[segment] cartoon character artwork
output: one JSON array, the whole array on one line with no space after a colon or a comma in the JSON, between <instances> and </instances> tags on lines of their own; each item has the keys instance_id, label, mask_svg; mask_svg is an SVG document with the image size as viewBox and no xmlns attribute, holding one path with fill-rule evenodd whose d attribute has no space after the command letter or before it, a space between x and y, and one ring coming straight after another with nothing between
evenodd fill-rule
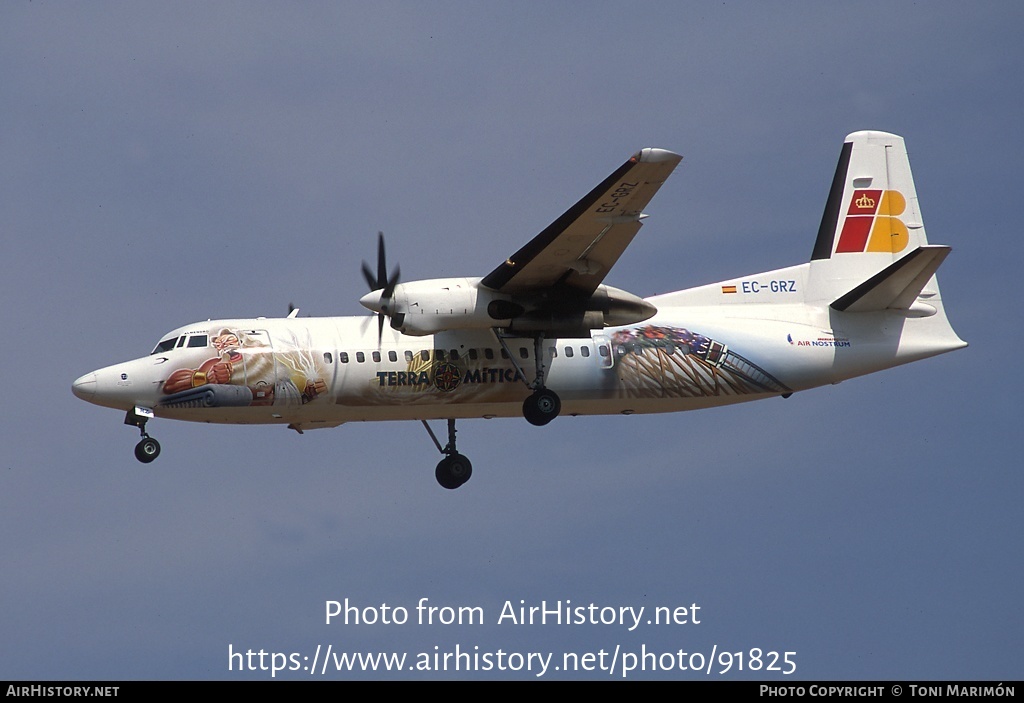
<instances>
[{"instance_id":1,"label":"cartoon character artwork","mask_svg":"<svg viewBox=\"0 0 1024 703\"><path fill-rule=\"evenodd\" d=\"M684 328L649 325L613 333L614 363L620 397L660 398L665 397L690 397L789 392L787 387L761 368L717 341Z\"/></svg>"},{"instance_id":2,"label":"cartoon character artwork","mask_svg":"<svg viewBox=\"0 0 1024 703\"><path fill-rule=\"evenodd\" d=\"M215 356L204 361L196 368L181 368L172 372L165 381L163 388L165 396L159 404L164 407L226 407L298 405L310 402L326 393L328 389L320 367L308 344L304 347L296 339L277 340L280 351L276 351L267 333L261 330L232 330L224 328L210 331L211 343Z\"/></svg>"}]
</instances>

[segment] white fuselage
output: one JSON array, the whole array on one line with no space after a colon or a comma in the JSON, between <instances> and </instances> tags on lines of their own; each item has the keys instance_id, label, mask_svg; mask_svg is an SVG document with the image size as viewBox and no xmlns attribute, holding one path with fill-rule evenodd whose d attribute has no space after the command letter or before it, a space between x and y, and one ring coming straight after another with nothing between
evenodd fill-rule
<instances>
[{"instance_id":1,"label":"white fuselage","mask_svg":"<svg viewBox=\"0 0 1024 703\"><path fill-rule=\"evenodd\" d=\"M329 318L265 318L206 321L172 330L150 356L100 369L75 381L75 395L96 404L126 410L150 408L155 416L199 422L290 425L298 429L329 427L352 421L498 417L519 417L537 368L532 338L504 338L510 359L493 330L452 330L426 336L407 336L386 328L380 338L374 317L337 317ZM668 307L663 304L657 316L638 324L594 331L590 337L544 340L547 385L562 398L562 413L575 415L666 412L697 409L781 395L898 365L963 346L961 340L940 333L949 326L936 320L936 334L906 335L907 327L931 325L929 318L913 318L897 311L840 315L826 308L799 303L757 305L756 317L747 306L723 305Z\"/></svg>"}]
</instances>

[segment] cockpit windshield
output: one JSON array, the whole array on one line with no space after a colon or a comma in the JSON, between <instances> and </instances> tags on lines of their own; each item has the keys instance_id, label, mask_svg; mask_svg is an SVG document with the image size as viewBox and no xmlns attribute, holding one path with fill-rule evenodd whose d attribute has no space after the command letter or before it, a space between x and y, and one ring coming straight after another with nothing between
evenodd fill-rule
<instances>
[{"instance_id":1,"label":"cockpit windshield","mask_svg":"<svg viewBox=\"0 0 1024 703\"><path fill-rule=\"evenodd\" d=\"M173 337L161 341L152 351L150 355L166 352L175 348L179 338L177 337Z\"/></svg>"},{"instance_id":2,"label":"cockpit windshield","mask_svg":"<svg viewBox=\"0 0 1024 703\"><path fill-rule=\"evenodd\" d=\"M208 346L208 334L187 334L184 335L167 338L158 343L151 353L153 355L168 352L177 348L191 348L204 347Z\"/></svg>"}]
</instances>

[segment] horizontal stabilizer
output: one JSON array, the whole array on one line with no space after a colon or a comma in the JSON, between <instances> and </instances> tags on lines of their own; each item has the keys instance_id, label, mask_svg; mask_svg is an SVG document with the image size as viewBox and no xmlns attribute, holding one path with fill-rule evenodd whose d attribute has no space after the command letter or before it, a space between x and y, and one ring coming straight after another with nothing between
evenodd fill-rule
<instances>
[{"instance_id":1,"label":"horizontal stabilizer","mask_svg":"<svg viewBox=\"0 0 1024 703\"><path fill-rule=\"evenodd\" d=\"M881 271L834 301L830 306L835 310L849 312L868 312L889 309L909 309L951 250L951 247L938 245L923 245L891 264Z\"/></svg>"}]
</instances>

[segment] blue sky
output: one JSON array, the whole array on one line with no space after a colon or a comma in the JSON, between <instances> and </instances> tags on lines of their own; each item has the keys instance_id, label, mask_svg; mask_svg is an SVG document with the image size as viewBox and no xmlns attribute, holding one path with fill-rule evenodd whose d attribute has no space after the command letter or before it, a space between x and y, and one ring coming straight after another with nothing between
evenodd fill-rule
<instances>
[{"instance_id":1,"label":"blue sky","mask_svg":"<svg viewBox=\"0 0 1024 703\"><path fill-rule=\"evenodd\" d=\"M433 652L435 647L517 652L776 650L797 652L795 675L732 670L722 678L1021 679L1021 635L1020 382L1010 366L1023 336L1016 307L1021 251L1018 221L1023 10L1015 3L639 3L477 4L469 3L9 3L0 6L1 290L9 386L0 445L0 679L267 679L269 673L228 671L228 648L312 654L318 644L351 651ZM362 315L360 261L373 258L379 229L406 279L487 274L639 148L655 145L684 154L683 162L647 209L651 218L606 282L644 296L804 262L810 252L844 135L859 128L891 131L906 137L930 241L954 247L939 276L949 318L969 349L794 397L696 413L638 417L560 418L542 430L517 420L461 421L460 448L474 463L474 479L459 491L445 492L432 479L437 453L418 423L353 424L298 436L288 430L153 422L165 453L148 467L131 456L137 436L118 413L78 401L69 384L86 371L147 353L166 331L197 319L284 314L292 302L307 315ZM702 623L640 628L496 624L505 601L609 606L701 606ZM487 622L471 626L324 624L326 600L412 608L424 596L437 605L481 607ZM531 672L403 673L421 678L532 677ZM657 677L708 678L676 670Z\"/></svg>"}]
</instances>

